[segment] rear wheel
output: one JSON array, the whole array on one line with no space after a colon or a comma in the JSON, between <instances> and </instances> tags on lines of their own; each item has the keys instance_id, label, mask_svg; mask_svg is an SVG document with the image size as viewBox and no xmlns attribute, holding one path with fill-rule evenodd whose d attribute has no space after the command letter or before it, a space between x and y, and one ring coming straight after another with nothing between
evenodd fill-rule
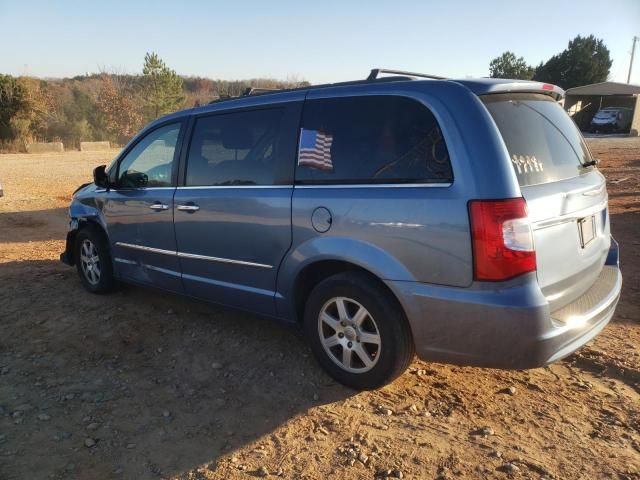
<instances>
[{"instance_id":1,"label":"rear wheel","mask_svg":"<svg viewBox=\"0 0 640 480\"><path fill-rule=\"evenodd\" d=\"M333 276L321 282L313 290L305 307L305 329L315 356L327 373L341 383L356 389L374 389L390 382L406 369L414 356L414 344L406 318L395 298L372 277L363 273L349 272Z\"/></svg>"},{"instance_id":2,"label":"rear wheel","mask_svg":"<svg viewBox=\"0 0 640 480\"><path fill-rule=\"evenodd\" d=\"M107 242L103 235L96 228L88 227L77 233L75 245L75 261L80 278L83 285L87 290L93 293L105 293L111 291L114 285L112 262Z\"/></svg>"}]
</instances>

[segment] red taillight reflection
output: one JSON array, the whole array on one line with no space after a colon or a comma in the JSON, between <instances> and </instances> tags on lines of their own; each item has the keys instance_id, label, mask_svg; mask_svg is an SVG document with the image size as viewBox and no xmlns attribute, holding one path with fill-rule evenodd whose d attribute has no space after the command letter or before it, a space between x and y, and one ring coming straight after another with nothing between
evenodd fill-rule
<instances>
[{"instance_id":1,"label":"red taillight reflection","mask_svg":"<svg viewBox=\"0 0 640 480\"><path fill-rule=\"evenodd\" d=\"M532 242L529 250L515 250L508 248L505 244L503 225L507 221L515 219L527 219L527 208L524 198L515 198L500 200L474 200L469 202L469 209L472 237L475 280L488 281L502 281L529 272L536 271L536 257Z\"/></svg>"}]
</instances>

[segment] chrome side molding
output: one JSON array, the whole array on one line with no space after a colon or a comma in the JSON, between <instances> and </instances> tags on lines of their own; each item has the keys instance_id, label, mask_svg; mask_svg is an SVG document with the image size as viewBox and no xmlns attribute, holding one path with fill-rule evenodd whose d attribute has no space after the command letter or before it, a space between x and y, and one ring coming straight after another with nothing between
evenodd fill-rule
<instances>
[{"instance_id":1,"label":"chrome side molding","mask_svg":"<svg viewBox=\"0 0 640 480\"><path fill-rule=\"evenodd\" d=\"M184 252L174 251L139 245L122 242L116 242L115 245L120 247L152 253L175 256L180 258L201 260L222 263L260 268L269 269L274 267L270 265L253 262L216 257L194 254ZM118 259L120 262L122 259Z\"/></svg>"},{"instance_id":2,"label":"chrome side molding","mask_svg":"<svg viewBox=\"0 0 640 480\"><path fill-rule=\"evenodd\" d=\"M178 252L167 250L161 249L145 246L133 244L122 242L116 242L115 245L118 246L131 249L153 253L176 256Z\"/></svg>"},{"instance_id":3,"label":"chrome side molding","mask_svg":"<svg viewBox=\"0 0 640 480\"><path fill-rule=\"evenodd\" d=\"M221 263L225 263L261 268L269 269L274 268L270 265L252 262L216 257L193 254L182 252L177 252L177 256L181 258L193 259L200 260L211 261Z\"/></svg>"}]
</instances>

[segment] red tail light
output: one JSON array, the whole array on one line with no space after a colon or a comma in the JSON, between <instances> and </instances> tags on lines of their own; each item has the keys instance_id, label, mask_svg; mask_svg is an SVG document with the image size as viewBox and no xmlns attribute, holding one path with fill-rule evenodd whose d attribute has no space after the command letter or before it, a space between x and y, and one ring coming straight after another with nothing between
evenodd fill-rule
<instances>
[{"instance_id":1,"label":"red tail light","mask_svg":"<svg viewBox=\"0 0 640 480\"><path fill-rule=\"evenodd\" d=\"M488 281L502 281L529 272L536 271L536 259L531 228L529 223L526 203L524 198L514 198L501 200L474 200L469 202L469 209L472 237L475 280Z\"/></svg>"}]
</instances>

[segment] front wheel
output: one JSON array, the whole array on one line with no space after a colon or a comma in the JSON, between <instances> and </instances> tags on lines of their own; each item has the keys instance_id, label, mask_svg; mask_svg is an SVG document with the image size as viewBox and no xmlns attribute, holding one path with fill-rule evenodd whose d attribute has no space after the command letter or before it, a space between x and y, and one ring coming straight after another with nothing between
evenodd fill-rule
<instances>
[{"instance_id":1,"label":"front wheel","mask_svg":"<svg viewBox=\"0 0 640 480\"><path fill-rule=\"evenodd\" d=\"M111 258L107 242L103 235L94 228L88 227L77 233L75 244L75 261L80 279L85 289L93 293L105 293L111 291L114 285L113 271Z\"/></svg>"},{"instance_id":2,"label":"front wheel","mask_svg":"<svg viewBox=\"0 0 640 480\"><path fill-rule=\"evenodd\" d=\"M390 382L406 370L414 355L414 344L405 315L395 298L375 279L365 273L349 272L332 276L319 283L312 291L305 308L305 330L310 342L313 353L323 368L336 380L350 387L361 390L375 389Z\"/></svg>"}]
</instances>

